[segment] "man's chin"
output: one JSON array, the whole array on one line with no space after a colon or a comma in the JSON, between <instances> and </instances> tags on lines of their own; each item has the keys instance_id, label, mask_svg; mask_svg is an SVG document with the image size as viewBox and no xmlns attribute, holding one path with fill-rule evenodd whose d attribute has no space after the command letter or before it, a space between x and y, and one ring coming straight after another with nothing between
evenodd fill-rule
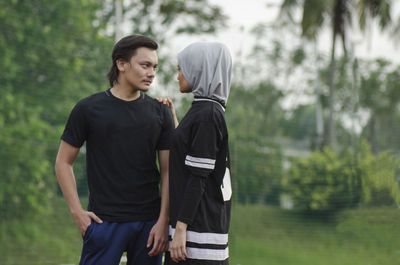
<instances>
[{"instance_id":1,"label":"man's chin","mask_svg":"<svg viewBox=\"0 0 400 265\"><path fill-rule=\"evenodd\" d=\"M142 86L141 88L140 86L140 91L145 92L147 92L150 88L150 86Z\"/></svg>"}]
</instances>

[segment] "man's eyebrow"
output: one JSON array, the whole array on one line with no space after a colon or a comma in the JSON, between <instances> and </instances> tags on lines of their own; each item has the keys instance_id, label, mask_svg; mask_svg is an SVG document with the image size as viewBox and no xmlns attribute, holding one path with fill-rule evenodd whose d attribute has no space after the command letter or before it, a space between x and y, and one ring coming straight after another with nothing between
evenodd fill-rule
<instances>
[{"instance_id":1,"label":"man's eyebrow","mask_svg":"<svg viewBox=\"0 0 400 265\"><path fill-rule=\"evenodd\" d=\"M144 60L139 63L145 63L153 65L158 65L158 63L154 63L148 60Z\"/></svg>"}]
</instances>

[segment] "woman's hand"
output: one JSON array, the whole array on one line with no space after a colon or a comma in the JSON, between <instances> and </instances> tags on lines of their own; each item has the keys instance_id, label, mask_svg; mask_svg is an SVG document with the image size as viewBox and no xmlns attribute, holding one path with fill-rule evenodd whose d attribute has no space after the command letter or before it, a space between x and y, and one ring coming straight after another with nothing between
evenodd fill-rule
<instances>
[{"instance_id":1,"label":"woman's hand","mask_svg":"<svg viewBox=\"0 0 400 265\"><path fill-rule=\"evenodd\" d=\"M175 262L185 261L187 257L186 246L186 238L187 224L186 224L182 222L178 221L176 225L175 234L174 234L170 249L171 259Z\"/></svg>"},{"instance_id":2,"label":"woman's hand","mask_svg":"<svg viewBox=\"0 0 400 265\"><path fill-rule=\"evenodd\" d=\"M161 103L167 106L170 110L172 114L174 120L175 128L177 127L179 123L177 118L175 110L174 105L171 99L167 98L156 98L158 97L154 98Z\"/></svg>"}]
</instances>

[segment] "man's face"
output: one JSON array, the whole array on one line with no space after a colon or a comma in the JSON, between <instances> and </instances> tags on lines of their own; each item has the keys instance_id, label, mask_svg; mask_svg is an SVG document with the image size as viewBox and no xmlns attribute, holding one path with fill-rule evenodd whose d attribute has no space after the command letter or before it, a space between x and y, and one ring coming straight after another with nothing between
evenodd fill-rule
<instances>
[{"instance_id":1,"label":"man's face","mask_svg":"<svg viewBox=\"0 0 400 265\"><path fill-rule=\"evenodd\" d=\"M136 50L136 54L132 56L129 62L122 62L122 67L120 71L121 78L124 78L127 84L131 86L134 90L148 91L152 82L154 79L156 70L158 63L158 59L156 51L145 47L141 47Z\"/></svg>"}]
</instances>

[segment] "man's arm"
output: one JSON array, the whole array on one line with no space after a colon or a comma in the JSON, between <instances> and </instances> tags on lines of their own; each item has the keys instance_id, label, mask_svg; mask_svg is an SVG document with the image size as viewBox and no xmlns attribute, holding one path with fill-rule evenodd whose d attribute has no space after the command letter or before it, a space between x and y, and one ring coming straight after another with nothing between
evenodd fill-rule
<instances>
[{"instance_id":1,"label":"man's arm","mask_svg":"<svg viewBox=\"0 0 400 265\"><path fill-rule=\"evenodd\" d=\"M150 233L147 244L148 249L153 243L153 248L148 254L151 256L159 255L160 254L168 249L168 236L169 214L169 150L160 150L158 154L159 159L161 182L161 208L159 217L156 224L155 224Z\"/></svg>"},{"instance_id":2,"label":"man's arm","mask_svg":"<svg viewBox=\"0 0 400 265\"><path fill-rule=\"evenodd\" d=\"M73 170L73 165L76 158L78 154L80 149L71 145L66 142L62 140L59 149L56 160L55 167L56 175L61 189L69 207L71 213L82 235L84 235L88 226L90 225L92 219L99 223L103 222L92 212L88 212L83 209L80 202L76 186L75 178Z\"/></svg>"}]
</instances>

